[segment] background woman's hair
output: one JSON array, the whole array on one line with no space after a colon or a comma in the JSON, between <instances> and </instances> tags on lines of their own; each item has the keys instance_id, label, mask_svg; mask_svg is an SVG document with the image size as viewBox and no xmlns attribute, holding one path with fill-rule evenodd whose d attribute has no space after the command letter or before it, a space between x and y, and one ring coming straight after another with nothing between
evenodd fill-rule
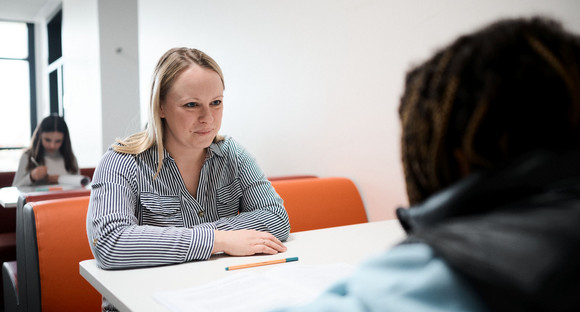
<instances>
[{"instance_id":1,"label":"background woman's hair","mask_svg":"<svg viewBox=\"0 0 580 312\"><path fill-rule=\"evenodd\" d=\"M222 71L218 64L210 56L199 50L181 47L168 50L160 59L157 64L153 75L148 116L148 122L145 130L132 135L124 139L117 139L117 144L113 144L113 149L117 152L136 155L157 144L157 151L159 160L157 170L155 176L159 173L163 163L163 154L164 146L163 142L164 122L160 116L160 107L162 102L172 86L176 78L186 69L195 64L200 65L198 66L217 72L225 89L225 85ZM223 137L218 135L213 141L218 141L223 140Z\"/></svg>"},{"instance_id":2,"label":"background woman's hair","mask_svg":"<svg viewBox=\"0 0 580 312\"><path fill-rule=\"evenodd\" d=\"M68 127L64 119L57 115L52 115L43 119L39 125L36 128L32 136L31 145L27 152L29 155L28 163L26 168L28 172L32 170L37 166L29 158L33 157L40 165L44 165L45 150L42 144L42 133L49 132L59 132L63 134L63 140L59 150L64 159L65 169L70 173L74 174L78 172L78 165L73 152Z\"/></svg>"},{"instance_id":3,"label":"background woman's hair","mask_svg":"<svg viewBox=\"0 0 580 312\"><path fill-rule=\"evenodd\" d=\"M528 19L513 19L500 21L472 34L460 37L449 46L435 54L430 60L407 73L405 90L401 100L399 111L402 127L402 157L409 200L411 204L419 203L435 192L459 180L461 175L454 153L457 149L463 152L472 170L489 169L495 168L523 154L537 149L564 150L578 148L580 140L578 124L580 119L580 38L567 32L557 22L539 17Z\"/></svg>"}]
</instances>

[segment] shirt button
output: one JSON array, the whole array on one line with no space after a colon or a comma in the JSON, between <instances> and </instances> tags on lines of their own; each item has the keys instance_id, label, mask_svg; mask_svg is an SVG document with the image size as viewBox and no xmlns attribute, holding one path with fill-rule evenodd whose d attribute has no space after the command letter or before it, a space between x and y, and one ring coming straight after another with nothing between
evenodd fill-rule
<instances>
[{"instance_id":1,"label":"shirt button","mask_svg":"<svg viewBox=\"0 0 580 312\"><path fill-rule=\"evenodd\" d=\"M200 218L203 217L204 217L205 213L204 211L200 211L199 210L198 215Z\"/></svg>"}]
</instances>

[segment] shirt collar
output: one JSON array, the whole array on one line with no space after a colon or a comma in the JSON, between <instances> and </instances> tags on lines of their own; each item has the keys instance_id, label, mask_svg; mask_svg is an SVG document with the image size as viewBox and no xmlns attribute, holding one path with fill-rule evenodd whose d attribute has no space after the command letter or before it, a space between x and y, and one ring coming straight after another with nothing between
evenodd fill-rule
<instances>
[{"instance_id":1,"label":"shirt collar","mask_svg":"<svg viewBox=\"0 0 580 312\"><path fill-rule=\"evenodd\" d=\"M223 153L218 143L214 142L212 142L208 149L209 150L208 157L209 158L213 157L214 154L220 157L223 157Z\"/></svg>"},{"instance_id":2,"label":"shirt collar","mask_svg":"<svg viewBox=\"0 0 580 312\"><path fill-rule=\"evenodd\" d=\"M163 160L165 161L167 159L173 160L173 159L166 149L167 148L163 147ZM155 146L155 155L157 155L157 146Z\"/></svg>"},{"instance_id":3,"label":"shirt collar","mask_svg":"<svg viewBox=\"0 0 580 312\"><path fill-rule=\"evenodd\" d=\"M223 157L223 152L220 147L218 143L212 142L210 146L208 147L208 151L207 158L211 158L215 155L220 156L218 157ZM163 151L163 160L169 160L173 161L173 159L164 146ZM156 143L152 148L153 154L154 159L158 162L157 147Z\"/></svg>"}]
</instances>

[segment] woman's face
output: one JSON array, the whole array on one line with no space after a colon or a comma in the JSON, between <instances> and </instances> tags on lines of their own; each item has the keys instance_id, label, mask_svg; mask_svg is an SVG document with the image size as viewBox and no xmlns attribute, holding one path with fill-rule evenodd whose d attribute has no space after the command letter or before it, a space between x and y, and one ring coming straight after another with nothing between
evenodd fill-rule
<instances>
[{"instance_id":1,"label":"woman's face","mask_svg":"<svg viewBox=\"0 0 580 312\"><path fill-rule=\"evenodd\" d=\"M41 133L41 141L44 149L46 153L51 154L56 153L60 148L62 146L64 135L62 132L55 131L53 132L45 132Z\"/></svg>"},{"instance_id":2,"label":"woman's face","mask_svg":"<svg viewBox=\"0 0 580 312\"><path fill-rule=\"evenodd\" d=\"M161 104L160 117L165 119L164 143L168 148L205 149L210 145L220 129L223 109L223 85L219 75L213 71L194 64L182 72L177 78Z\"/></svg>"}]
</instances>

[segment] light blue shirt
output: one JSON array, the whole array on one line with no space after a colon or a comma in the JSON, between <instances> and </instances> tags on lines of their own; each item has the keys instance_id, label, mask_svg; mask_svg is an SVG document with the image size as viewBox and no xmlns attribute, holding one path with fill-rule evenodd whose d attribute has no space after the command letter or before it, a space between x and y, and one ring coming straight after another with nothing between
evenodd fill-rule
<instances>
[{"instance_id":1,"label":"light blue shirt","mask_svg":"<svg viewBox=\"0 0 580 312\"><path fill-rule=\"evenodd\" d=\"M311 303L304 306L296 307L281 311L289 312L306 311L331 311L335 312L378 311L384 312L393 311L433 312L480 311L486 310L470 286L441 259L436 256L431 248L425 244L409 244L397 246L363 263L352 276L336 284Z\"/></svg>"}]
</instances>

